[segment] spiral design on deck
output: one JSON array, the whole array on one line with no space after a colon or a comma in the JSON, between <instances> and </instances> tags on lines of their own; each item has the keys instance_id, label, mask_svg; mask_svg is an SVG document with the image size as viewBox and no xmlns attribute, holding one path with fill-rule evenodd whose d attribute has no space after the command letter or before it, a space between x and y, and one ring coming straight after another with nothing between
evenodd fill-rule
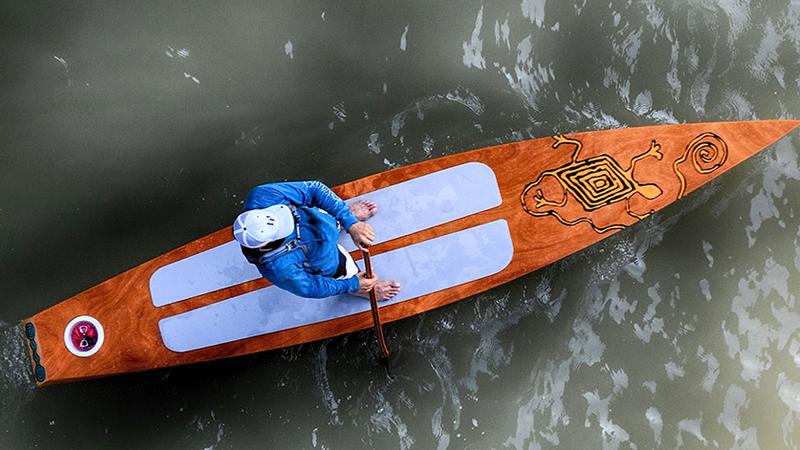
<instances>
[{"instance_id":1,"label":"spiral design on deck","mask_svg":"<svg viewBox=\"0 0 800 450\"><path fill-rule=\"evenodd\" d=\"M720 168L727 161L728 155L728 147L725 141L721 137L714 133L710 132L704 132L699 135L689 142L684 153L673 165L676 174L680 182L680 189L677 198L682 197L686 191L686 182L685 177L681 172L679 166L690 158L693 167L697 173L705 175L713 172Z\"/></svg>"}]
</instances>

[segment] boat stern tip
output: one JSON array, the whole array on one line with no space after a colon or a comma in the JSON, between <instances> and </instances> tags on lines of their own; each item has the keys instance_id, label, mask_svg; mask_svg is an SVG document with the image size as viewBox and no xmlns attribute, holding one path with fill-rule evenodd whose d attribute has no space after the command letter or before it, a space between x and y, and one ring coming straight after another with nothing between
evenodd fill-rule
<instances>
[{"instance_id":1,"label":"boat stern tip","mask_svg":"<svg viewBox=\"0 0 800 450\"><path fill-rule=\"evenodd\" d=\"M800 127L800 120L781 120L780 122L782 126L780 127L781 129L782 136L786 136L789 135L795 131Z\"/></svg>"},{"instance_id":2,"label":"boat stern tip","mask_svg":"<svg viewBox=\"0 0 800 450\"><path fill-rule=\"evenodd\" d=\"M775 121L785 124L785 126L791 130L792 129L796 129L794 128L800 127L800 120L792 119L784 119Z\"/></svg>"}]
</instances>

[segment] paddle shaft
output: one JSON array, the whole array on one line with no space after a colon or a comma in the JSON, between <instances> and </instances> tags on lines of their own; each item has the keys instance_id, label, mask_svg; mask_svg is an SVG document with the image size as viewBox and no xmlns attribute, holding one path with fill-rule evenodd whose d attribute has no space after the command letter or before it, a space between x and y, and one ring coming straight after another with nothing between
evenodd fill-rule
<instances>
[{"instance_id":1,"label":"paddle shaft","mask_svg":"<svg viewBox=\"0 0 800 450\"><path fill-rule=\"evenodd\" d=\"M385 340L379 314L376 294L374 288L369 292L370 296L370 303L374 326L378 340L380 348L384 358L389 358L389 350ZM369 250L363 248L361 249L365 264L365 269L367 278L372 278L373 274Z\"/></svg>"}]
</instances>

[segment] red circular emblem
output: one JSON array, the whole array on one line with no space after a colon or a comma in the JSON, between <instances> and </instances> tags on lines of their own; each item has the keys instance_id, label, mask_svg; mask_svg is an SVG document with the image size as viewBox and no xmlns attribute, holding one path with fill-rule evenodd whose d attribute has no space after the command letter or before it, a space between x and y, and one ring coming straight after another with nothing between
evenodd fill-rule
<instances>
[{"instance_id":1,"label":"red circular emblem","mask_svg":"<svg viewBox=\"0 0 800 450\"><path fill-rule=\"evenodd\" d=\"M64 330L64 343L66 347L73 355L81 357L90 357L99 351L104 342L104 329L101 323L96 319L87 315L83 315L74 318L67 324Z\"/></svg>"},{"instance_id":2,"label":"red circular emblem","mask_svg":"<svg viewBox=\"0 0 800 450\"><path fill-rule=\"evenodd\" d=\"M70 339L74 349L81 352L88 352L94 348L98 341L98 331L94 324L86 320L82 320L72 325L70 332Z\"/></svg>"}]
</instances>

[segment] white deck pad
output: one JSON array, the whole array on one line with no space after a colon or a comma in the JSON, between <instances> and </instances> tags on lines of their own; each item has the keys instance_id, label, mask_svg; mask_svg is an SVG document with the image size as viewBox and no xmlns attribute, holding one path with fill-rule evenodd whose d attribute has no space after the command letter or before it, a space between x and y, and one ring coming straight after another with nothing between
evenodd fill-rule
<instances>
[{"instance_id":1,"label":"white deck pad","mask_svg":"<svg viewBox=\"0 0 800 450\"><path fill-rule=\"evenodd\" d=\"M347 205L363 199L370 200L378 204L379 213L368 221L377 233L376 242L384 242L499 206L502 201L494 172L485 163L471 162L420 177L347 200ZM356 247L349 235L343 232L338 242L349 251L354 251Z\"/></svg>"},{"instance_id":2,"label":"white deck pad","mask_svg":"<svg viewBox=\"0 0 800 450\"><path fill-rule=\"evenodd\" d=\"M168 349L178 352L190 351L347 316L369 310L369 301L363 298L347 295L318 299L301 298L273 286L265 288L180 314L162 319L159 323L162 339ZM393 299L380 304L384 306L405 301L492 275L504 269L513 259L513 246L507 222L502 219L372 257L376 273L385 278L400 281L402 288L401 293Z\"/></svg>"},{"instance_id":3,"label":"white deck pad","mask_svg":"<svg viewBox=\"0 0 800 450\"><path fill-rule=\"evenodd\" d=\"M413 233L498 206L502 202L495 175L489 167L482 163L470 162L400 183L348 200L348 204L363 199L370 199L379 205L379 213L368 221L377 232L376 244ZM159 268L150 278L150 292L154 306L159 307L256 279L261 276L255 267L245 260L236 241L231 241L224 244ZM349 251L356 249L349 236L343 232L338 241Z\"/></svg>"}]
</instances>

